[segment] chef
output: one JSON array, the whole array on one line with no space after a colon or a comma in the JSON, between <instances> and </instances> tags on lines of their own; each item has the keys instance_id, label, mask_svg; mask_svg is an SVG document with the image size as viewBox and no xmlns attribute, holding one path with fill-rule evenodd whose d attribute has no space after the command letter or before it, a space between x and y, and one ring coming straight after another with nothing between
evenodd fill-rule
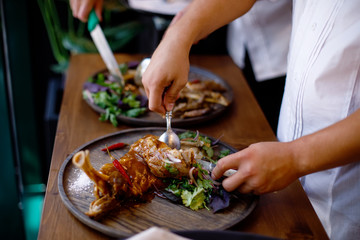
<instances>
[{"instance_id":1,"label":"chef","mask_svg":"<svg viewBox=\"0 0 360 240\"><path fill-rule=\"evenodd\" d=\"M278 138L281 142L263 142L254 144L243 150L228 156L220 160L213 172L213 178L217 179L228 169L238 169L237 173L223 181L224 188L229 191L237 190L244 193L262 194L282 189L299 178L330 239L357 239L360 234L360 141L360 15L360 2L356 0L294 0L292 31L288 60L287 75L278 128ZM216 0L197 0L192 2L182 17L168 29L163 39L154 53L150 64L143 77L143 84L149 98L149 109L161 113L172 108L179 92L186 85L189 66L189 53L192 45L213 31L246 13L254 5L255 0L230 0L226 1ZM160 98L166 87L164 98Z\"/></svg>"}]
</instances>

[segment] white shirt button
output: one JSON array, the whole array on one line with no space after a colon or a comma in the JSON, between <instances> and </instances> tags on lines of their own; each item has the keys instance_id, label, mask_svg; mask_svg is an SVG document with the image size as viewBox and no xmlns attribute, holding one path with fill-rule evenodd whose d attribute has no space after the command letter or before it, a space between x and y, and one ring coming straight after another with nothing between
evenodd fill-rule
<instances>
[{"instance_id":1,"label":"white shirt button","mask_svg":"<svg viewBox=\"0 0 360 240\"><path fill-rule=\"evenodd\" d=\"M315 31L317 27L317 23L313 23L311 26L312 31Z\"/></svg>"}]
</instances>

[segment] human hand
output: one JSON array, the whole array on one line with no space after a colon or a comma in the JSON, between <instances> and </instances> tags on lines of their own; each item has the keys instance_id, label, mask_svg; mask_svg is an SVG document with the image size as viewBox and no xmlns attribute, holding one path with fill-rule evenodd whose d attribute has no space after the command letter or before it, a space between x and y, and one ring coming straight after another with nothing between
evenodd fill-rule
<instances>
[{"instance_id":1,"label":"human hand","mask_svg":"<svg viewBox=\"0 0 360 240\"><path fill-rule=\"evenodd\" d=\"M230 4L225 4L221 1L215 0L200 0L198 1L192 1L184 11L180 12L166 31L161 42L151 58L150 64L144 74L142 80L143 85L149 100L149 109L162 114L172 109L180 91L186 84L188 80L189 64L189 53L192 45L220 27L223 26L248 11L256 0L246 1L242 1L232 0ZM198 9L202 9L200 15Z\"/></svg>"},{"instance_id":2,"label":"human hand","mask_svg":"<svg viewBox=\"0 0 360 240\"><path fill-rule=\"evenodd\" d=\"M216 167L212 170L212 177L216 179L220 178L227 169L235 169L238 171L231 176L223 180L222 184L225 190L230 192L236 190L242 193L247 193L262 194L279 190L284 188L301 176L293 151L291 143L271 142L263 142L254 144L243 150L225 157L219 160Z\"/></svg>"},{"instance_id":3,"label":"human hand","mask_svg":"<svg viewBox=\"0 0 360 240\"><path fill-rule=\"evenodd\" d=\"M143 85L149 100L149 104L148 106L150 110L163 114L167 111L172 110L173 107L181 89L185 86L188 80L189 65L189 57L185 47L181 47L177 41L168 40L173 37L170 36L162 41L151 58L150 63L143 75L142 80Z\"/></svg>"},{"instance_id":4,"label":"human hand","mask_svg":"<svg viewBox=\"0 0 360 240\"><path fill-rule=\"evenodd\" d=\"M72 10L73 16L77 18L83 22L87 22L89 14L92 9L94 9L99 20L100 21L102 21L102 14L103 0L70 0L70 6Z\"/></svg>"}]
</instances>

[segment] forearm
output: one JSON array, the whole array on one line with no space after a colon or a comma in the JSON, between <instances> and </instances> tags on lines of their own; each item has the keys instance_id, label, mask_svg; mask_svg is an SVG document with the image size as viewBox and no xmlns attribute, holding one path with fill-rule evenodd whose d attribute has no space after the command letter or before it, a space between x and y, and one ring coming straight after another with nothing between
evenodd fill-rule
<instances>
[{"instance_id":1,"label":"forearm","mask_svg":"<svg viewBox=\"0 0 360 240\"><path fill-rule=\"evenodd\" d=\"M189 55L191 47L194 43L203 38L218 28L226 24L240 16L249 10L252 6L255 0L195 0L181 13L182 16L172 23L167 30L161 42L151 57L151 62L143 76L142 81L145 91L149 99L148 107L151 111L155 111L161 114L165 114L165 110L171 110L181 91L188 81L189 61Z\"/></svg>"},{"instance_id":2,"label":"forearm","mask_svg":"<svg viewBox=\"0 0 360 240\"><path fill-rule=\"evenodd\" d=\"M255 1L256 0L229 0L225 1L221 0L194 0L188 7L181 18L171 25L167 31L170 34L165 34L178 40L177 42L181 43L183 48L184 47L189 50L194 42L196 42L202 39L217 29L223 26L240 16L244 14L251 8Z\"/></svg>"},{"instance_id":3,"label":"forearm","mask_svg":"<svg viewBox=\"0 0 360 240\"><path fill-rule=\"evenodd\" d=\"M344 165L352 162L359 161L360 157L360 109L343 120L337 123L315 133L300 138L291 143L294 147L294 159L297 159L297 164L299 164L300 175L304 175L315 172Z\"/></svg>"}]
</instances>

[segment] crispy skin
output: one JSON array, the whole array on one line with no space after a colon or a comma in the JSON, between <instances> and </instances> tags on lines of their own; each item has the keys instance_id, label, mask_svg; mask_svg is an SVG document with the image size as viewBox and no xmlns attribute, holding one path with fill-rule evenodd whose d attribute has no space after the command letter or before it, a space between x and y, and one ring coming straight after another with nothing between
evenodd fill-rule
<instances>
[{"instance_id":1,"label":"crispy skin","mask_svg":"<svg viewBox=\"0 0 360 240\"><path fill-rule=\"evenodd\" d=\"M72 160L73 164L84 171L87 175L95 184L98 190L102 192L104 194L108 194L110 190L109 189L109 185L108 187L107 181L110 177L99 172L94 169L90 162L89 153L88 149L84 151L80 151L74 155Z\"/></svg>"},{"instance_id":2,"label":"crispy skin","mask_svg":"<svg viewBox=\"0 0 360 240\"><path fill-rule=\"evenodd\" d=\"M187 152L180 150L172 149L162 142L158 140L157 136L151 135L147 135L132 145L131 150L133 151L147 163L152 173L156 176L162 178L177 178L188 175L190 169L195 162L194 154L192 149L188 149Z\"/></svg>"},{"instance_id":3,"label":"crispy skin","mask_svg":"<svg viewBox=\"0 0 360 240\"><path fill-rule=\"evenodd\" d=\"M126 201L143 200L148 200L147 194L163 184L161 178L186 176L195 161L194 156L194 151L191 149L184 151L169 148L165 143L160 142L156 136L152 135L148 135L133 144L130 149L119 161L129 176L131 181L131 187L120 172L114 167L112 163L107 163L102 166L99 171L95 170L90 163L89 152L88 150L77 152L72 159L74 164L85 172L94 183L94 192L95 200L90 204L89 211L85 213L92 218L98 219L106 214Z\"/></svg>"}]
</instances>

